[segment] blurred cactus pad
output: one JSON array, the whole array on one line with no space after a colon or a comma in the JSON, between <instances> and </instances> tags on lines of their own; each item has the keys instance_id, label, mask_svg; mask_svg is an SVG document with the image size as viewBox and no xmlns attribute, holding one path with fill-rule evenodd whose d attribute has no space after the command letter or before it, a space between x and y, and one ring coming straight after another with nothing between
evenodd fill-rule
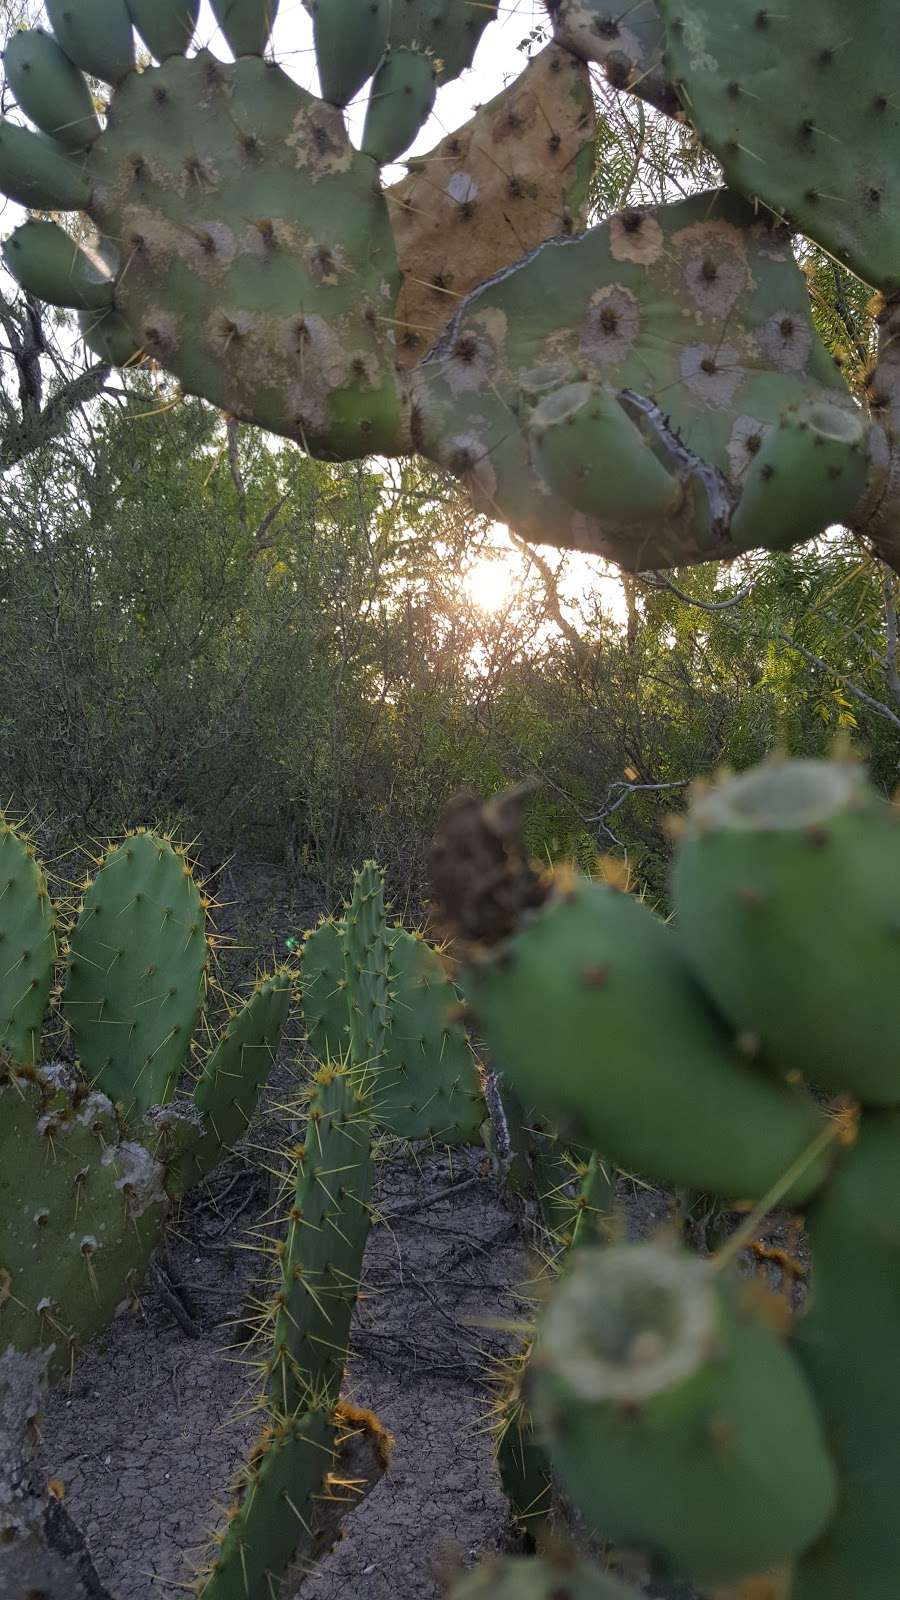
<instances>
[{"instance_id":1,"label":"blurred cactus pad","mask_svg":"<svg viewBox=\"0 0 900 1600\"><path fill-rule=\"evenodd\" d=\"M477 507L535 541L602 553L629 569L662 568L803 542L841 520L896 565L900 559L894 299L900 289L900 56L883 46L895 21L889 0L851 7L787 0L776 10L743 0L645 0L621 9L604 0L548 0L547 27L557 35L472 121L406 162L406 178L382 173L415 142L445 84L467 71L499 8L470 0L309 0L321 99L298 85L271 53L274 0L220 0L213 8L234 60L193 45L199 6L180 0L47 0L49 28L16 33L4 56L8 84L26 118L0 124L0 187L35 213L5 241L5 262L27 293L79 312L85 340L106 363L154 363L180 389L331 460L420 453L462 479ZM595 220L588 205L598 152L590 71L648 102L647 116L685 121L719 163L731 187ZM872 288L882 341L860 404L819 342L794 241L801 232ZM358 149L350 140L345 109L368 93ZM68 211L81 218L67 229L46 214Z\"/></svg>"}]
</instances>

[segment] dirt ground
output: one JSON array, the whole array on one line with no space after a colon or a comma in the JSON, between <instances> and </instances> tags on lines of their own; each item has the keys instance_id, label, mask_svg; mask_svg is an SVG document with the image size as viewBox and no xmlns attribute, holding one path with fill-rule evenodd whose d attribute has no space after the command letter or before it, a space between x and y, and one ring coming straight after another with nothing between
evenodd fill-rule
<instances>
[{"instance_id":1,"label":"dirt ground","mask_svg":"<svg viewBox=\"0 0 900 1600\"><path fill-rule=\"evenodd\" d=\"M518 1545L494 1466L486 1420L491 1374L514 1347L534 1301L537 1261L527 1206L500 1186L483 1152L473 1151L388 1154L381 1164L375 1197L378 1219L369 1239L345 1392L355 1403L372 1408L397 1440L391 1467L364 1503L347 1518L343 1538L300 1586L300 1600L440 1600L448 1569ZM299 1081L298 1042L288 1040L246 1145L217 1170L209 1186L190 1197L144 1295L142 1313L115 1322L78 1361L70 1382L56 1386L44 1418L41 1467L65 1485L65 1505L85 1535L100 1577L116 1600L154 1600L183 1588L202 1558L227 1499L228 1481L244 1457L261 1420L251 1405L256 1373L246 1364L254 1301L266 1291L256 1229L271 1217L277 1152L295 1132L289 1103ZM232 869L220 925L248 946L230 955L229 983L251 974L262 947L283 958L286 940L314 921L322 905L310 884L289 895L277 873ZM629 1186L624 1194L632 1233L648 1233L663 1221L671 1203L657 1192ZM643 1582L643 1592L670 1600L691 1600L690 1591ZM295 1600L295 1582L281 1600Z\"/></svg>"}]
</instances>

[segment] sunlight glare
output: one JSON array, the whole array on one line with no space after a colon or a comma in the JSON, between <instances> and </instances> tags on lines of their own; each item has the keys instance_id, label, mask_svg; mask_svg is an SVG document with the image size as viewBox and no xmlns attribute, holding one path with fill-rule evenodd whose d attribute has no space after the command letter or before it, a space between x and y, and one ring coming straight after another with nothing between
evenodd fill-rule
<instances>
[{"instance_id":1,"label":"sunlight glare","mask_svg":"<svg viewBox=\"0 0 900 1600\"><path fill-rule=\"evenodd\" d=\"M509 602L512 596L514 575L509 562L486 557L476 561L465 575L464 584L469 600L483 612L500 612Z\"/></svg>"}]
</instances>

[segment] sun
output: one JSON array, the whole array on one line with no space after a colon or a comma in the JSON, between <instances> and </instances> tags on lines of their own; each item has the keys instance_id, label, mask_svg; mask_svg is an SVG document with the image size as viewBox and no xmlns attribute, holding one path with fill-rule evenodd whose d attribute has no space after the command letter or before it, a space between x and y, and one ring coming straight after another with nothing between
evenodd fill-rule
<instances>
[{"instance_id":1,"label":"sun","mask_svg":"<svg viewBox=\"0 0 900 1600\"><path fill-rule=\"evenodd\" d=\"M470 601L482 611L495 612L502 610L512 598L514 574L508 562L484 556L476 561L465 575L464 586Z\"/></svg>"}]
</instances>

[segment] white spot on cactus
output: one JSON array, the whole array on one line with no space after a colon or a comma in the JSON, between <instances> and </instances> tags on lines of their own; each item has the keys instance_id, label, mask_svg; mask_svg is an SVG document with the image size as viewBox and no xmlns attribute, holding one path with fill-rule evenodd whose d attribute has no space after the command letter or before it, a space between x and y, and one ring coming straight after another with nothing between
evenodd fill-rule
<instances>
[{"instance_id":1,"label":"white spot on cactus","mask_svg":"<svg viewBox=\"0 0 900 1600\"><path fill-rule=\"evenodd\" d=\"M735 421L726 451L732 481L739 482L753 460L765 438L773 431L773 425L748 415L741 415Z\"/></svg>"},{"instance_id":2,"label":"white spot on cactus","mask_svg":"<svg viewBox=\"0 0 900 1600\"><path fill-rule=\"evenodd\" d=\"M114 1185L125 1196L129 1217L136 1220L151 1206L165 1204L166 1198L163 1186L164 1172L161 1164L156 1161L144 1145L134 1141L125 1141L116 1147L110 1146L103 1154L101 1161L103 1166L115 1165L120 1173Z\"/></svg>"},{"instance_id":3,"label":"white spot on cactus","mask_svg":"<svg viewBox=\"0 0 900 1600\"><path fill-rule=\"evenodd\" d=\"M746 374L738 352L732 345L706 345L686 347L681 353L680 370L686 386L692 394L709 406L723 410L729 407Z\"/></svg>"},{"instance_id":4,"label":"white spot on cactus","mask_svg":"<svg viewBox=\"0 0 900 1600\"><path fill-rule=\"evenodd\" d=\"M466 204L474 201L477 197L479 190L478 183L472 175L464 171L457 171L452 174L446 186L447 192L451 199L461 204Z\"/></svg>"},{"instance_id":5,"label":"white spot on cactus","mask_svg":"<svg viewBox=\"0 0 900 1600\"><path fill-rule=\"evenodd\" d=\"M75 1078L71 1068L64 1062L57 1061L43 1064L38 1070L38 1079L42 1085L57 1092L70 1092L74 1085Z\"/></svg>"},{"instance_id":6,"label":"white spot on cactus","mask_svg":"<svg viewBox=\"0 0 900 1600\"><path fill-rule=\"evenodd\" d=\"M35 1211L32 1219L35 1225L39 1227L46 1226L49 1221L49 1208L43 1207Z\"/></svg>"},{"instance_id":7,"label":"white spot on cactus","mask_svg":"<svg viewBox=\"0 0 900 1600\"><path fill-rule=\"evenodd\" d=\"M806 320L797 313L782 309L773 314L758 333L759 344L770 362L781 372L805 371L813 344L813 332Z\"/></svg>"},{"instance_id":8,"label":"white spot on cactus","mask_svg":"<svg viewBox=\"0 0 900 1600\"><path fill-rule=\"evenodd\" d=\"M309 104L301 106L293 119L292 130L285 142L288 148L295 152L295 166L314 183L327 176L349 171L353 163L354 155L340 110L325 103L310 99Z\"/></svg>"},{"instance_id":9,"label":"white spot on cactus","mask_svg":"<svg viewBox=\"0 0 900 1600\"><path fill-rule=\"evenodd\" d=\"M496 511L497 476L488 450L482 438L473 431L450 436L444 444L444 457L447 467L463 480L477 507L488 511Z\"/></svg>"},{"instance_id":10,"label":"white spot on cactus","mask_svg":"<svg viewBox=\"0 0 900 1600\"><path fill-rule=\"evenodd\" d=\"M54 1309L55 1303L50 1297L44 1296L37 1303L35 1308L38 1315L51 1315Z\"/></svg>"},{"instance_id":11,"label":"white spot on cactus","mask_svg":"<svg viewBox=\"0 0 900 1600\"><path fill-rule=\"evenodd\" d=\"M114 1121L114 1109L111 1101L104 1093L94 1090L83 1103L77 1121L89 1130L93 1130L98 1122L105 1120Z\"/></svg>"},{"instance_id":12,"label":"white spot on cactus","mask_svg":"<svg viewBox=\"0 0 900 1600\"><path fill-rule=\"evenodd\" d=\"M96 1237L92 1235L85 1235L79 1242L78 1248L83 1256L89 1258L99 1250L100 1246Z\"/></svg>"}]
</instances>

